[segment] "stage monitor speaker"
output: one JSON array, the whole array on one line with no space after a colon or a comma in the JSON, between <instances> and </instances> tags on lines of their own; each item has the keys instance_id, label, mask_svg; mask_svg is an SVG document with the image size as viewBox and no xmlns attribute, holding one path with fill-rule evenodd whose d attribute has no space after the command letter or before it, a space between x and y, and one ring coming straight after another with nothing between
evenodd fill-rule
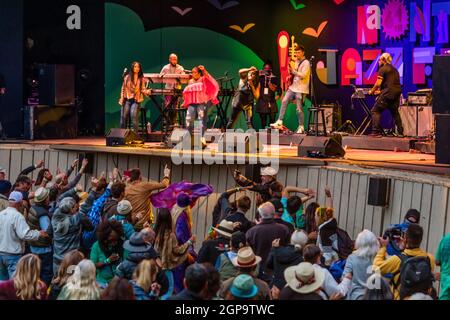
<instances>
[{"instance_id":1,"label":"stage monitor speaker","mask_svg":"<svg viewBox=\"0 0 450 320\"><path fill-rule=\"evenodd\" d=\"M319 136L305 136L302 140L298 146L298 156L303 157L342 157L345 155L345 151L342 146L342 137L337 135L332 137L330 136L325 137Z\"/></svg>"},{"instance_id":2,"label":"stage monitor speaker","mask_svg":"<svg viewBox=\"0 0 450 320\"><path fill-rule=\"evenodd\" d=\"M86 167L85 168L84 173L92 175L95 172L93 171L94 165L94 153L79 153L78 158L78 170L80 170L82 165L82 161L86 158L88 161L88 163Z\"/></svg>"},{"instance_id":3,"label":"stage monitor speaker","mask_svg":"<svg viewBox=\"0 0 450 320\"><path fill-rule=\"evenodd\" d=\"M139 137L134 131L130 129L112 128L106 137L106 145L109 146L125 146L131 144L136 141L140 141Z\"/></svg>"},{"instance_id":4,"label":"stage monitor speaker","mask_svg":"<svg viewBox=\"0 0 450 320\"><path fill-rule=\"evenodd\" d=\"M435 114L450 114L450 56L446 55L437 56L439 55L434 56L433 65L433 112Z\"/></svg>"},{"instance_id":5,"label":"stage monitor speaker","mask_svg":"<svg viewBox=\"0 0 450 320\"><path fill-rule=\"evenodd\" d=\"M253 133L235 132L224 132L218 142L218 151L224 153L239 153L254 154L259 153L263 151L263 146L261 142L257 133L251 134Z\"/></svg>"},{"instance_id":6,"label":"stage monitor speaker","mask_svg":"<svg viewBox=\"0 0 450 320\"><path fill-rule=\"evenodd\" d=\"M75 105L75 67L72 65L54 65L42 64L38 66L38 76L39 74L38 82L39 104L44 105L56 106L69 105Z\"/></svg>"},{"instance_id":7,"label":"stage monitor speaker","mask_svg":"<svg viewBox=\"0 0 450 320\"><path fill-rule=\"evenodd\" d=\"M389 201L390 189L391 180L387 178L370 177L369 184L368 204L373 206L377 206L386 207L389 205Z\"/></svg>"},{"instance_id":8,"label":"stage monitor speaker","mask_svg":"<svg viewBox=\"0 0 450 320\"><path fill-rule=\"evenodd\" d=\"M442 114L435 115L436 127L436 144L435 149L436 155L435 162L438 164L450 164L450 115Z\"/></svg>"}]
</instances>

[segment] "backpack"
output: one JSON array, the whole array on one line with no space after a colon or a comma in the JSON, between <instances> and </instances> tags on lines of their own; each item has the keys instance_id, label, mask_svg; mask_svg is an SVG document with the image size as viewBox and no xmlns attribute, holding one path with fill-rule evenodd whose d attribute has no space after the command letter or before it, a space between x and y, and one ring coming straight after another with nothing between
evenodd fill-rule
<instances>
[{"instance_id":1,"label":"backpack","mask_svg":"<svg viewBox=\"0 0 450 320\"><path fill-rule=\"evenodd\" d=\"M431 264L429 257L417 256L409 256L402 254L399 258L401 259L401 263L399 271L400 275L395 287L398 287L400 284L400 299L403 299L410 294L412 289L420 289L430 287L432 286L434 279L432 271Z\"/></svg>"},{"instance_id":2,"label":"backpack","mask_svg":"<svg viewBox=\"0 0 450 320\"><path fill-rule=\"evenodd\" d=\"M353 252L354 248L354 242L350 237L346 231L338 227L336 231L338 248L337 252L338 254L340 259L344 260Z\"/></svg>"}]
</instances>

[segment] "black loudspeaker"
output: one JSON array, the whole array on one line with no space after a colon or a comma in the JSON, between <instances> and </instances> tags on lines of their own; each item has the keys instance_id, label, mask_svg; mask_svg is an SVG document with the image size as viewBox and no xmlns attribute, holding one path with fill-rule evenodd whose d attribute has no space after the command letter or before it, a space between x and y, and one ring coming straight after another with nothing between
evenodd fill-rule
<instances>
[{"instance_id":1,"label":"black loudspeaker","mask_svg":"<svg viewBox=\"0 0 450 320\"><path fill-rule=\"evenodd\" d=\"M436 152L435 162L438 164L450 164L450 114L435 114L436 132L436 139L435 154Z\"/></svg>"},{"instance_id":2,"label":"black loudspeaker","mask_svg":"<svg viewBox=\"0 0 450 320\"><path fill-rule=\"evenodd\" d=\"M93 175L92 174L95 172L93 171L94 165L94 153L80 153L78 156L78 170L80 170L82 165L82 162L85 157L88 161L88 163L84 171L84 173Z\"/></svg>"},{"instance_id":3,"label":"black loudspeaker","mask_svg":"<svg viewBox=\"0 0 450 320\"><path fill-rule=\"evenodd\" d=\"M112 128L106 137L106 145L109 146L124 146L132 144L136 142L137 143L141 143L141 141L139 137L133 130L129 129Z\"/></svg>"},{"instance_id":4,"label":"black loudspeaker","mask_svg":"<svg viewBox=\"0 0 450 320\"><path fill-rule=\"evenodd\" d=\"M433 114L450 114L450 56L446 55L440 56L434 56L433 65Z\"/></svg>"},{"instance_id":5,"label":"black loudspeaker","mask_svg":"<svg viewBox=\"0 0 450 320\"><path fill-rule=\"evenodd\" d=\"M52 65L42 64L38 66L38 76L39 74L38 82L39 104L44 105L56 106L67 105L75 105L75 67L72 65Z\"/></svg>"},{"instance_id":6,"label":"black loudspeaker","mask_svg":"<svg viewBox=\"0 0 450 320\"><path fill-rule=\"evenodd\" d=\"M298 156L303 157L342 157L345 155L345 151L342 146L342 139L340 135L333 137L309 136L305 136L301 141L298 147Z\"/></svg>"},{"instance_id":7,"label":"black loudspeaker","mask_svg":"<svg viewBox=\"0 0 450 320\"><path fill-rule=\"evenodd\" d=\"M218 151L224 153L241 153L252 154L259 153L263 151L263 146L261 142L257 133L231 132L223 133L218 142Z\"/></svg>"},{"instance_id":8,"label":"black loudspeaker","mask_svg":"<svg viewBox=\"0 0 450 320\"><path fill-rule=\"evenodd\" d=\"M369 184L368 205L386 207L389 205L390 186L391 180L387 178L370 177Z\"/></svg>"},{"instance_id":9,"label":"black loudspeaker","mask_svg":"<svg viewBox=\"0 0 450 320\"><path fill-rule=\"evenodd\" d=\"M72 139L77 138L77 114L75 106L44 106L40 105L38 106L28 106L24 107L24 138L32 140L41 139Z\"/></svg>"}]
</instances>

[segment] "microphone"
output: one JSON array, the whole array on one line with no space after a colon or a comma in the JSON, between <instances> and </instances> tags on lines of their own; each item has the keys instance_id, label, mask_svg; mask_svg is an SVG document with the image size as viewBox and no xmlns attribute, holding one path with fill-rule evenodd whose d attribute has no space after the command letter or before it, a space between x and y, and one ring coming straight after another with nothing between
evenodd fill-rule
<instances>
[{"instance_id":1,"label":"microphone","mask_svg":"<svg viewBox=\"0 0 450 320\"><path fill-rule=\"evenodd\" d=\"M315 58L315 56L311 56L310 60L313 61Z\"/></svg>"},{"instance_id":2,"label":"microphone","mask_svg":"<svg viewBox=\"0 0 450 320\"><path fill-rule=\"evenodd\" d=\"M122 74L122 78L124 78L128 72L128 69L126 68L125 67Z\"/></svg>"}]
</instances>

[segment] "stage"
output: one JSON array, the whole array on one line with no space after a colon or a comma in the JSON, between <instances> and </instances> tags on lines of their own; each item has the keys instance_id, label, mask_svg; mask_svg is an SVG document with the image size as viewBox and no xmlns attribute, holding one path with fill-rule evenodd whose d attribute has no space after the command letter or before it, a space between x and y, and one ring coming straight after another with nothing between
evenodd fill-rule
<instances>
[{"instance_id":1,"label":"stage","mask_svg":"<svg viewBox=\"0 0 450 320\"><path fill-rule=\"evenodd\" d=\"M145 179L160 180L163 174L163 168L167 163L172 169L171 178L173 182L185 180L193 182L211 184L215 192L207 198L201 200L193 210L195 224L194 232L201 239L207 234L212 220L211 213L221 193L235 185L232 175L234 168L243 172L253 163L270 161L279 168L277 179L284 185L312 188L318 194L314 200L321 204L325 202L324 186L329 186L333 194L333 204L338 222L351 236L355 236L364 228L380 233L391 224L400 222L405 212L410 208L417 208L421 213L421 224L425 227L424 248L434 253L442 236L450 231L450 200L450 166L434 164L434 155L411 152L401 152L357 149L347 148L345 157L341 159L327 158L303 158L297 156L297 146L281 145L264 146L264 154L222 154L218 152L217 144L212 143L203 151L183 151L181 155L185 161L181 164L172 162L173 150L160 147L160 143L147 143L142 147L107 147L104 137L67 140L6 141L0 144L0 165L7 169L8 176L14 179L21 170L41 159L45 160L45 166L53 172L66 169L72 160L86 153L90 154L93 160L92 171L83 176L81 183L85 188L89 188L91 177L109 171L116 167L122 170L139 167ZM389 206L385 207L372 206L367 203L370 178L390 178ZM207 163L203 156L214 154L219 160L221 155L225 157L223 162ZM245 192L254 200L256 196L251 192ZM32 172L32 177L36 178L37 172ZM250 212L255 212L254 204Z\"/></svg>"},{"instance_id":2,"label":"stage","mask_svg":"<svg viewBox=\"0 0 450 320\"><path fill-rule=\"evenodd\" d=\"M450 176L450 165L435 164L435 155L422 153L412 150L408 152L364 149L353 149L345 144L346 141L344 137L344 146L346 150L345 158L315 158L301 157L297 156L297 146L281 145L264 145L264 151L260 155L254 154L221 154L229 158L236 156L244 156L248 162L259 157L267 159L278 157L280 165L306 165L321 166L337 163L351 165L419 172L441 175ZM47 148L53 150L61 150L81 152L91 152L125 154L131 154L143 156L171 157L173 150L169 148L163 148L160 143L156 142L152 143L146 143L141 147L110 147L106 146L106 140L102 137L93 137L68 140L3 141L3 147L32 149L35 148ZM182 151L182 154L188 154L192 156L204 153L213 153L217 156L220 155L217 143L210 143L204 151ZM387 137L383 138L356 137L367 142L367 140L376 140L388 143L392 138Z\"/></svg>"}]
</instances>

